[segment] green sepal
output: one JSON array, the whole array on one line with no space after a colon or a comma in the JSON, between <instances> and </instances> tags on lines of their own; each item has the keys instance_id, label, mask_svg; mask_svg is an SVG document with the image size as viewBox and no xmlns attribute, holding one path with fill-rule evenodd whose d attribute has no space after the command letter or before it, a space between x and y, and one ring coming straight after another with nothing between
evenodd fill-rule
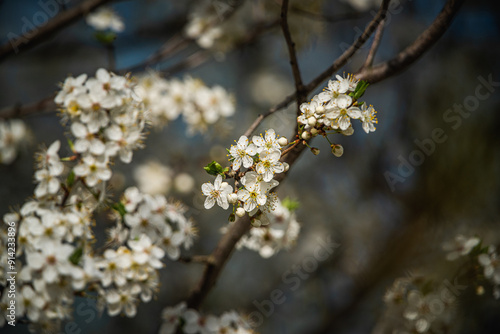
<instances>
[{"instance_id":1,"label":"green sepal","mask_svg":"<svg viewBox=\"0 0 500 334\"><path fill-rule=\"evenodd\" d=\"M94 35L97 40L101 43L105 45L110 45L113 43L117 36L116 33L110 31L106 32L102 31L96 31Z\"/></svg>"},{"instance_id":2,"label":"green sepal","mask_svg":"<svg viewBox=\"0 0 500 334\"><path fill-rule=\"evenodd\" d=\"M75 174L73 170L71 170L71 171L68 175L66 179L66 183L69 189L70 188L73 186L75 179Z\"/></svg>"},{"instance_id":3,"label":"green sepal","mask_svg":"<svg viewBox=\"0 0 500 334\"><path fill-rule=\"evenodd\" d=\"M69 257L69 261L73 264L77 266L83 254L83 249L84 248L80 247L76 249L75 250Z\"/></svg>"},{"instance_id":4,"label":"green sepal","mask_svg":"<svg viewBox=\"0 0 500 334\"><path fill-rule=\"evenodd\" d=\"M119 202L112 205L113 210L114 209L119 213L122 218L123 220L123 218L127 212L125 207L123 203L121 202Z\"/></svg>"}]
</instances>

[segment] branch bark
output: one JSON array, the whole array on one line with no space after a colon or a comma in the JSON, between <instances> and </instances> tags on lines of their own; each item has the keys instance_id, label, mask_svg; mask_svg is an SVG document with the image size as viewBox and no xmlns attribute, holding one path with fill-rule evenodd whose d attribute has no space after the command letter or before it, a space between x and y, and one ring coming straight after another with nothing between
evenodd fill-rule
<instances>
[{"instance_id":1,"label":"branch bark","mask_svg":"<svg viewBox=\"0 0 500 334\"><path fill-rule=\"evenodd\" d=\"M0 46L0 62L6 59L7 57L28 49L37 45L54 34L82 17L96 8L112 0L88 0L72 8L59 13L44 25L36 28L20 36L13 41L10 36L8 42Z\"/></svg>"}]
</instances>

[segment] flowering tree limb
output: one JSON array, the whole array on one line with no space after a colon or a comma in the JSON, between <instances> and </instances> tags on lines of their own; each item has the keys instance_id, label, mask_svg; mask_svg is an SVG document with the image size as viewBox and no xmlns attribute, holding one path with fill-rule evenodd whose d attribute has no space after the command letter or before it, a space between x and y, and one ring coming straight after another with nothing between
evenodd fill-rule
<instances>
[{"instance_id":1,"label":"flowering tree limb","mask_svg":"<svg viewBox=\"0 0 500 334\"><path fill-rule=\"evenodd\" d=\"M194 308L198 307L206 296L211 288L215 285L217 278L236 244L241 237L250 229L250 220L247 215L234 223L222 237L216 247L213 253L215 264L211 264L207 265L202 277L188 299L188 305ZM457 11L462 1L458 0L449 0L442 11L431 26L419 37L414 44L403 53L413 61L404 61L406 67L410 65L415 60L423 54L425 50L431 47L434 43L446 30ZM312 81L304 87L304 91L308 93L314 89L323 81L334 73L345 64L364 43L384 19L390 0L384 0L376 17L372 20L363 33L348 50L347 50L327 69ZM276 111L285 107L293 101L295 94L292 94L279 104L265 114L258 117L245 133L248 137L254 131L264 118ZM294 147L284 159L291 167L307 146L301 144ZM397 72L387 70L380 73L378 77L373 76L368 77L361 72L359 77L367 80L373 79L376 82L389 78ZM281 181L285 178L285 174L278 174L276 180Z\"/></svg>"}]
</instances>

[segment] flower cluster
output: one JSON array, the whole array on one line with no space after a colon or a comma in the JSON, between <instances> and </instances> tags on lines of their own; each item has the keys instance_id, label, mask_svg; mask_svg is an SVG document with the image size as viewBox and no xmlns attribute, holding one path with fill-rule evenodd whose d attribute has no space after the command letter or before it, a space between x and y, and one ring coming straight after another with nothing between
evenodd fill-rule
<instances>
[{"instance_id":1,"label":"flower cluster","mask_svg":"<svg viewBox=\"0 0 500 334\"><path fill-rule=\"evenodd\" d=\"M19 149L23 144L26 140L28 134L28 130L25 124L22 120L16 120L5 121L0 119L0 164L10 164L16 159Z\"/></svg>"},{"instance_id":2,"label":"flower cluster","mask_svg":"<svg viewBox=\"0 0 500 334\"><path fill-rule=\"evenodd\" d=\"M149 302L159 286L159 276L158 269L163 267L162 260L165 254L173 260L179 259L181 246L187 249L191 247L196 233L193 223L184 216L185 208L178 203L169 203L164 196L144 194L134 187L125 190L123 197L117 208L119 215L116 226L108 230L108 246L119 247L115 250L109 247L101 257L97 259L96 265L101 275L98 289L101 309L107 307L110 317L122 313L130 317L135 316L138 301Z\"/></svg>"},{"instance_id":3,"label":"flower cluster","mask_svg":"<svg viewBox=\"0 0 500 334\"><path fill-rule=\"evenodd\" d=\"M193 10L189 15L188 22L185 28L185 33L187 37L194 39L199 46L206 49L213 49L220 52L227 52L234 46L237 41L242 39L248 29L247 21L251 13L251 4L246 6L242 5L242 9L235 13L236 8L222 2L215 4L211 1L206 0L195 5Z\"/></svg>"},{"instance_id":4,"label":"flower cluster","mask_svg":"<svg viewBox=\"0 0 500 334\"><path fill-rule=\"evenodd\" d=\"M281 154L281 147L287 144L286 138L278 138L273 129L269 129L264 136L254 136L250 142L246 136L241 136L236 144L231 146L229 150L230 161L232 162L231 168L233 172L241 171L242 167L248 170L237 175L237 181L243 186L233 192L233 187L226 182L222 182L222 176L219 174L213 184L209 182L202 185L202 192L207 197L204 204L206 209L210 209L216 203L224 209L228 208L230 203L236 207L236 215L241 216L248 212L252 215L256 213L258 208L265 205L271 206L273 201L268 201L269 191L278 185L278 181L274 179L274 175L285 171L289 168L286 163L280 162Z\"/></svg>"},{"instance_id":5,"label":"flower cluster","mask_svg":"<svg viewBox=\"0 0 500 334\"><path fill-rule=\"evenodd\" d=\"M122 200L124 225L130 230L128 238L133 241L144 234L148 236L152 242L162 248L172 260L178 260L180 253L180 247L182 246L186 249L190 248L196 235L196 231L191 220L186 219L185 214L186 210L184 206L179 203L169 203L164 196L158 195L142 194L136 187L131 187L126 190ZM114 230L112 235L122 235L118 230Z\"/></svg>"},{"instance_id":6,"label":"flower cluster","mask_svg":"<svg viewBox=\"0 0 500 334\"><path fill-rule=\"evenodd\" d=\"M334 131L342 134L348 136L353 134L354 130L351 123L352 119L361 120L363 130L367 133L375 131L375 124L377 124L376 113L373 107L358 101L366 89L367 84L356 79L353 75L348 75L346 78L336 75L337 80L330 80L327 87L319 94L314 96L311 101L301 104L300 109L301 113L297 120L300 126L300 135L302 139L307 140L319 134L326 136L328 131ZM343 151L340 145L332 144L332 152L337 156L342 155Z\"/></svg>"},{"instance_id":7,"label":"flower cluster","mask_svg":"<svg viewBox=\"0 0 500 334\"><path fill-rule=\"evenodd\" d=\"M231 334L249 334L254 333L240 315L234 311L226 312L219 317L211 315L202 315L193 309L188 309L185 303L183 302L173 307L167 307L162 312L162 318L163 322L158 334L169 334L178 333L180 328L182 333L191 334L201 333L202 334L220 333Z\"/></svg>"},{"instance_id":8,"label":"flower cluster","mask_svg":"<svg viewBox=\"0 0 500 334\"><path fill-rule=\"evenodd\" d=\"M451 290L446 284L437 285L434 281L422 275L414 275L414 276L395 279L393 286L385 293L384 300L387 306L386 320L390 320L382 326L387 326L378 332L385 333L431 333L437 331L449 332L453 325L453 316L456 309L455 305L457 300L456 291ZM397 321L389 321L394 319L401 319Z\"/></svg>"},{"instance_id":9,"label":"flower cluster","mask_svg":"<svg viewBox=\"0 0 500 334\"><path fill-rule=\"evenodd\" d=\"M133 150L142 146L143 132L145 122L144 109L140 97L135 94L132 82L125 77L115 75L101 68L97 70L95 78L89 78L84 74L76 78L70 77L66 79L61 90L55 98L55 102L60 105L63 119L71 121L71 132L75 137L74 150L83 156L79 164L74 171L76 175L85 178L89 186L93 186L100 181L107 181L112 176L109 167L110 159L118 154L122 162L129 163L132 159Z\"/></svg>"},{"instance_id":10,"label":"flower cluster","mask_svg":"<svg viewBox=\"0 0 500 334\"><path fill-rule=\"evenodd\" d=\"M167 80L162 78L157 74L152 72L139 79L136 91L141 97L149 111L149 121L154 125L159 127L164 125L182 115L184 120L188 125L188 132L191 134L198 132L202 133L206 131L208 126L216 123L219 119L231 116L235 111L234 97L220 86L208 87L200 80L185 76L184 80L175 79Z\"/></svg>"},{"instance_id":11,"label":"flower cluster","mask_svg":"<svg viewBox=\"0 0 500 334\"><path fill-rule=\"evenodd\" d=\"M86 20L87 24L97 30L101 31L108 30L113 31L118 33L124 31L125 25L121 17L116 14L111 8L107 7L102 7L88 15L87 14Z\"/></svg>"},{"instance_id":12,"label":"flower cluster","mask_svg":"<svg viewBox=\"0 0 500 334\"><path fill-rule=\"evenodd\" d=\"M196 232L191 221L184 216L185 210L180 204L168 202L164 196L143 194L136 188L127 189L120 202L114 203L106 193L106 182L111 176L110 166L117 155L126 164L132 160L132 150L141 146L145 121L143 105L140 99L134 92L134 84L125 77L114 75L100 68L93 79L83 75L67 78L55 99L60 106L63 121L70 124L71 134L76 138L71 145L71 156L59 158L60 142L56 141L37 155L34 198L24 204L18 212L6 214L0 230L0 245L6 250L7 235L5 226L14 224L17 228L15 269L18 273L16 301L17 318L27 317L33 331L57 332L63 321L71 318L75 292L97 291L98 305L112 315L123 313L128 316L135 316L137 303L150 301L159 284L159 273L165 253L171 260L179 257L181 247L187 248L191 246ZM95 242L92 230L94 211L102 207L112 209L112 217L116 217L116 226L108 231L109 240L103 252L92 249ZM0 290L5 292L6 280L6 271L7 254L1 251ZM0 304L7 302L7 294L2 294ZM5 310L2 306L2 320Z\"/></svg>"},{"instance_id":13,"label":"flower cluster","mask_svg":"<svg viewBox=\"0 0 500 334\"><path fill-rule=\"evenodd\" d=\"M500 299L500 258L496 252L496 248L493 244L485 247L482 246L480 238L476 237L466 237L462 235L457 235L454 241L445 243L443 246L444 250L448 251L447 259L451 261L457 260L461 257L468 256L473 264L474 269L481 268L481 271L475 273L478 280L472 283L478 287L476 291L479 295L484 293L484 289L480 283L482 279L490 282L493 286L493 295L496 299Z\"/></svg>"},{"instance_id":14,"label":"flower cluster","mask_svg":"<svg viewBox=\"0 0 500 334\"><path fill-rule=\"evenodd\" d=\"M264 212L254 223L254 228L251 229L248 234L242 237L237 246L239 248L244 247L258 252L264 258L268 258L275 254L282 249L288 249L296 243L300 230L300 226L295 217L295 213L283 205L279 199L278 199L273 210L269 212Z\"/></svg>"}]
</instances>

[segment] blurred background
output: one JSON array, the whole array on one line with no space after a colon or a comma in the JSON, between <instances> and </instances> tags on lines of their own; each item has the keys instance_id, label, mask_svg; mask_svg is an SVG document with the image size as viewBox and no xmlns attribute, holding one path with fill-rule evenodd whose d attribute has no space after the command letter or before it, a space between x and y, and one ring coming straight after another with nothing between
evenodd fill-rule
<instances>
[{"instance_id":1,"label":"blurred background","mask_svg":"<svg viewBox=\"0 0 500 334\"><path fill-rule=\"evenodd\" d=\"M480 236L486 245L500 243L499 223L500 197L500 85L481 89L492 93L485 99L475 99L477 86L488 80L500 83L499 61L500 13L489 0L466 1L444 35L433 48L405 72L369 87L363 98L379 112L377 131L368 135L356 123L353 137L331 137L346 150L340 159L332 155L327 141L315 137L311 144L322 151L317 157L307 150L294 165L277 193L282 198L289 197L301 203L296 215L302 230L295 247L265 260L255 252L244 249L235 251L201 309L206 313L219 314L232 308L244 314L260 311L263 321L256 331L263 333L347 333L392 332L392 324L382 297L397 278L418 273L452 281L453 271L441 246L459 234ZM116 163L116 194L135 184L134 171L149 160L168 166L167 196L183 201L199 229L199 238L185 255L205 255L213 251L228 216L221 208L203 210L200 185L213 179L201 169L212 160L225 161L225 149L249 127L252 121L295 90L286 47L278 24L280 1L245 1L229 20L240 28L231 30L237 42L222 39L207 48L192 41L175 55L148 67L168 74L167 78L190 76L203 80L208 86L220 85L236 96L236 114L202 134L187 135L186 124L179 118L161 130L151 129L143 150L136 151L131 165ZM10 113L12 106L34 103L54 94L67 75L92 74L100 67L139 74L145 69L141 64L171 38L182 34L193 12L203 4L235 6L236 1L146 1L110 1L111 8L123 19L125 27L113 43L113 53L96 40L93 28L81 19L34 48L3 60L0 64L0 118ZM299 64L305 83L313 79L335 60L356 39L377 10L378 1L309 1L291 1L290 21L292 36L297 43ZM161 291L155 301L140 305L136 318L101 316L89 322L78 316L74 319L83 333L154 333L159 328L161 309L184 300L201 276L203 265L167 261L161 277ZM65 135L54 107L21 117L29 130L13 162L0 165L0 199L2 215L21 206L33 193L34 153ZM417 0L396 1L400 6L388 16L375 64L389 59L410 44L434 19L446 1ZM483 296L476 296L473 286L462 290L454 307L454 325L442 332L459 333L499 333L500 301L493 299L490 285ZM9 33L21 34L24 25L42 8L39 1L5 1L0 1L0 35L4 44ZM268 117L255 132L271 128L290 139L293 134L296 105ZM302 277L291 272L304 265L327 235L338 244L335 252ZM341 71L352 74L362 67L372 38ZM268 313L259 308L276 288L283 292L285 300ZM428 155L416 142L429 142L437 128L443 140L429 145ZM177 66L193 54L206 56L200 64ZM448 110L469 103L470 111L462 115ZM1 332L28 332L26 326L4 327ZM186 179L174 182L179 175L192 177L193 187L182 187ZM107 227L105 215L98 217L98 232ZM293 285L285 278L300 277ZM68 1L68 8L83 1Z\"/></svg>"}]
</instances>

